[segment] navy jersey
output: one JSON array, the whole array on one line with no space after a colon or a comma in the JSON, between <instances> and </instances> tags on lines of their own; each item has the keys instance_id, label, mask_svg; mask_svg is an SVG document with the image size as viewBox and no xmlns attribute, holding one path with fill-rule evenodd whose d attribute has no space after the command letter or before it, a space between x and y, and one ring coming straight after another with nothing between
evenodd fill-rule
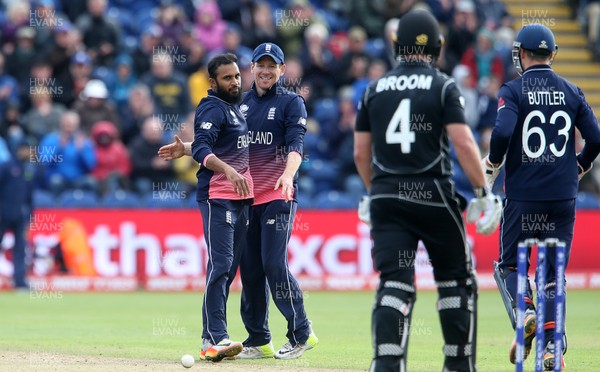
<instances>
[{"instance_id":1,"label":"navy jersey","mask_svg":"<svg viewBox=\"0 0 600 372\"><path fill-rule=\"evenodd\" d=\"M246 179L252 193L253 185L249 170L248 128L246 121L241 113L237 104L230 104L217 97L211 89L209 95L201 100L197 108L194 123L194 140L192 144L192 157L202 165L197 173L198 182L197 189L197 200L217 199L240 200L240 196L235 192L231 183L223 173L216 173L205 167L207 159L214 155L233 168ZM251 194L248 198L253 198Z\"/></svg>"},{"instance_id":2,"label":"navy jersey","mask_svg":"<svg viewBox=\"0 0 600 372\"><path fill-rule=\"evenodd\" d=\"M30 162L20 162L15 156L4 162L0 162L0 221L5 220L11 223L27 219L31 214L33 208L32 203L35 173L35 168Z\"/></svg>"},{"instance_id":3,"label":"navy jersey","mask_svg":"<svg viewBox=\"0 0 600 372\"><path fill-rule=\"evenodd\" d=\"M507 198L522 201L562 200L577 198L578 174L575 146L575 126L579 129L586 143L600 143L600 130L596 119L581 90L556 74L546 64L529 67L522 76L503 85L499 91L498 114L491 138L489 160L493 163L501 163L506 153L505 191Z\"/></svg>"},{"instance_id":4,"label":"navy jersey","mask_svg":"<svg viewBox=\"0 0 600 372\"><path fill-rule=\"evenodd\" d=\"M373 165L372 194L394 192L398 190L397 178L406 176L449 177L452 173L449 140L444 126L451 123L465 123L464 112L462 104L463 99L454 81L444 74L424 64L402 64L368 86L359 105L356 127L356 132L371 132L373 145Z\"/></svg>"},{"instance_id":5,"label":"navy jersey","mask_svg":"<svg viewBox=\"0 0 600 372\"><path fill-rule=\"evenodd\" d=\"M273 86L262 96L258 95L254 86L244 94L242 104L240 108L245 117L249 127L250 159L250 167L254 185L255 205L266 203L275 200L284 199L280 190L274 190L274 186L286 167L287 155L291 152L296 152L303 157L303 143L306 126L307 111L302 97L286 89L279 82ZM297 187L297 173L294 179L294 198L296 201Z\"/></svg>"}]
</instances>

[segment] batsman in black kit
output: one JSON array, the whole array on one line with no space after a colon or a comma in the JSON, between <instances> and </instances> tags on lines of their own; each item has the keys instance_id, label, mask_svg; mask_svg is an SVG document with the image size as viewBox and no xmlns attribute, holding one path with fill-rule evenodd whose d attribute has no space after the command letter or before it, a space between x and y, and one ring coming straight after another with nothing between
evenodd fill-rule
<instances>
[{"instance_id":1,"label":"batsman in black kit","mask_svg":"<svg viewBox=\"0 0 600 372\"><path fill-rule=\"evenodd\" d=\"M370 371L405 371L411 313L416 297L414 281L414 267L407 258L415 258L419 239L423 242L430 257L439 296L437 304L444 338L444 371L475 371L477 284L461 212L467 202L454 190L449 141L453 144L459 162L474 188L476 197L469 202L466 221L475 222L479 233L490 234L497 228L502 210L500 200L488 190L480 163L480 155L472 134L465 121L461 94L453 81L433 67L443 42L437 22L427 11L411 11L400 18L395 49L398 66L369 86L361 100L356 124L354 153L356 166L369 194L359 205L359 218L371 225L374 265L380 276L372 317L374 356Z\"/></svg>"}]
</instances>

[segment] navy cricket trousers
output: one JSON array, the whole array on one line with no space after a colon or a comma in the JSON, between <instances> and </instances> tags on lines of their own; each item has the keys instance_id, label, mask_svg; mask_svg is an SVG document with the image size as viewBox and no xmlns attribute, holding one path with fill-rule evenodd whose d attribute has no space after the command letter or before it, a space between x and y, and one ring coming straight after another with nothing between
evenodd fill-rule
<instances>
[{"instance_id":1,"label":"navy cricket trousers","mask_svg":"<svg viewBox=\"0 0 600 372\"><path fill-rule=\"evenodd\" d=\"M13 267L14 265L13 278L15 287L27 287L26 274L26 257L25 226L25 222L23 219L9 220L0 218L0 244L7 229L8 230L12 231L14 235L13 256Z\"/></svg>"},{"instance_id":2,"label":"navy cricket trousers","mask_svg":"<svg viewBox=\"0 0 600 372\"><path fill-rule=\"evenodd\" d=\"M208 259L206 274L206 287L204 296L202 312L203 320L203 339L208 339L213 345L230 336L227 332L226 317L226 304L229 292L229 288L235 276L238 267L242 249L242 244L246 237L248 222L248 205L246 201L215 199L198 202L202 216L205 239L207 245Z\"/></svg>"},{"instance_id":3,"label":"navy cricket trousers","mask_svg":"<svg viewBox=\"0 0 600 372\"><path fill-rule=\"evenodd\" d=\"M242 284L241 317L250 336L244 341L244 346L262 346L272 341L268 323L269 289L275 304L287 321L287 337L291 344L305 343L309 336L309 322L304 308L303 295L298 283L289 271L288 260L288 242L293 229L297 203L280 200L275 200L270 202L250 207L250 221L247 240L243 250L240 266Z\"/></svg>"},{"instance_id":4,"label":"navy cricket trousers","mask_svg":"<svg viewBox=\"0 0 600 372\"><path fill-rule=\"evenodd\" d=\"M544 240L548 238L556 238L566 243L565 256L565 267L568 263L574 231L576 204L575 199L552 201L518 201L506 199L501 220L500 241L500 252L499 267L503 273L504 286L511 301L515 304L518 285L517 264L517 253L518 243L528 239ZM547 264L545 281L546 285L545 308L545 334L546 342L553 339L555 314L554 306L556 275L556 251L548 249L546 255ZM534 305L532 297L531 287L527 280L527 287L526 302L527 308L533 309ZM536 261L538 256L528 258L527 263L528 272L532 258Z\"/></svg>"}]
</instances>

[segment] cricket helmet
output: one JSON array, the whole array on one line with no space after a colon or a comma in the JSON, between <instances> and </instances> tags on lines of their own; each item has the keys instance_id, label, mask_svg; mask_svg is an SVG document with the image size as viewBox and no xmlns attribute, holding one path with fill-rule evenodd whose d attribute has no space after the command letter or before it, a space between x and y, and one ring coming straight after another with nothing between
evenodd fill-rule
<instances>
[{"instance_id":1,"label":"cricket helmet","mask_svg":"<svg viewBox=\"0 0 600 372\"><path fill-rule=\"evenodd\" d=\"M394 43L396 56L411 54L423 54L438 57L445 39L441 35L438 22L430 12L423 10L413 10L402 16L399 21Z\"/></svg>"},{"instance_id":2,"label":"cricket helmet","mask_svg":"<svg viewBox=\"0 0 600 372\"><path fill-rule=\"evenodd\" d=\"M541 55L547 55L551 57L550 64L552 63L553 57L550 56L557 51L558 47L555 41L555 38L551 30L547 27L541 24L526 24L519 32L513 44L512 55L513 64L520 76L523 72L520 56L520 50L522 49Z\"/></svg>"}]
</instances>

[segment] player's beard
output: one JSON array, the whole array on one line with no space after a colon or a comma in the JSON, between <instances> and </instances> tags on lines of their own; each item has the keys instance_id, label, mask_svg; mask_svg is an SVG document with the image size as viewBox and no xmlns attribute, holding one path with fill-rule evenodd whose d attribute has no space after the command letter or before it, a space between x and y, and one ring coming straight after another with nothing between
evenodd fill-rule
<instances>
[{"instance_id":1,"label":"player's beard","mask_svg":"<svg viewBox=\"0 0 600 372\"><path fill-rule=\"evenodd\" d=\"M215 92L216 96L221 99L231 104L237 104L241 102L242 96L242 91L241 87L239 87L237 93L230 93L231 89L229 91L226 89L222 88L217 82L217 89Z\"/></svg>"}]
</instances>

